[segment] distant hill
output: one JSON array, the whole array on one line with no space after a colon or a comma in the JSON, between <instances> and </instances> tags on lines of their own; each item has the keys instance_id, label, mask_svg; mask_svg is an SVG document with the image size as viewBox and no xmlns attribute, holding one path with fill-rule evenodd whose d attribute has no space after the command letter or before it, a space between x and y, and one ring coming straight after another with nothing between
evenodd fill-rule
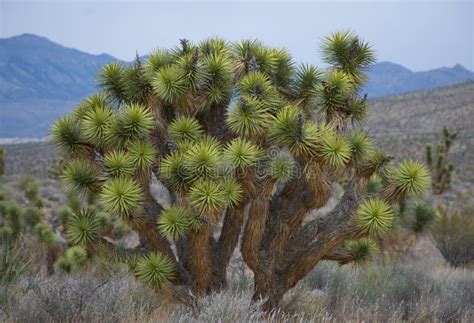
<instances>
[{"instance_id":1,"label":"distant hill","mask_svg":"<svg viewBox=\"0 0 474 323\"><path fill-rule=\"evenodd\" d=\"M24 34L16 37L0 39L0 138L25 137L45 137L48 133L49 125L60 116L70 111L78 101L96 91L96 74L101 66L117 59L107 54L93 55L59 45L45 38L30 34ZM374 65L368 72L369 82L365 90L372 98L461 83L474 78L474 74L459 65L449 68L445 67L425 72L413 72L400 65L387 62L383 62Z\"/></svg>"},{"instance_id":2,"label":"distant hill","mask_svg":"<svg viewBox=\"0 0 474 323\"><path fill-rule=\"evenodd\" d=\"M470 71L458 64L451 68L443 67L427 71L418 72L414 72L398 64L387 62L380 62L371 67L368 73L369 82L364 90L368 94L370 98L394 95L404 93L447 86L467 82L465 81L474 80L474 73Z\"/></svg>"},{"instance_id":3,"label":"distant hill","mask_svg":"<svg viewBox=\"0 0 474 323\"><path fill-rule=\"evenodd\" d=\"M116 59L109 55L91 55L75 49L64 47L45 38L29 34L24 34L19 36L4 39L0 39L0 101L15 102L22 100L41 99L63 99L68 100L81 98L95 91L95 75L101 66Z\"/></svg>"},{"instance_id":4,"label":"distant hill","mask_svg":"<svg viewBox=\"0 0 474 323\"><path fill-rule=\"evenodd\" d=\"M446 126L450 131L458 133L458 137L451 151L451 158L454 163L457 180L455 191L462 191L467 188L474 189L474 133L474 120L472 116L474 112L474 81L462 84L446 87L426 90L371 100L371 113L366 128L375 138L378 146L400 158L413 158L424 159L424 148L427 143L437 143L441 138L442 127Z\"/></svg>"}]
</instances>

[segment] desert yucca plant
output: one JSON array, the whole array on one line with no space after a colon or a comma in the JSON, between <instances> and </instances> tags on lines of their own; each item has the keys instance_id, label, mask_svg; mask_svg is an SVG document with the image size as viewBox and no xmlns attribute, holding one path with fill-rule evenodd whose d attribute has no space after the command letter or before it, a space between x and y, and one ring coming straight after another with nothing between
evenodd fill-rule
<instances>
[{"instance_id":1,"label":"desert yucca plant","mask_svg":"<svg viewBox=\"0 0 474 323\"><path fill-rule=\"evenodd\" d=\"M236 168L243 168L257 164L258 159L263 155L263 153L259 146L257 146L243 139L235 139L228 144L224 151L224 159L231 165Z\"/></svg>"},{"instance_id":2,"label":"desert yucca plant","mask_svg":"<svg viewBox=\"0 0 474 323\"><path fill-rule=\"evenodd\" d=\"M439 217L432 227L432 237L437 248L446 261L453 267L461 267L471 265L474 261L474 214L472 205L468 202L460 209L451 209L446 206L441 206L437 209Z\"/></svg>"},{"instance_id":3,"label":"desert yucca plant","mask_svg":"<svg viewBox=\"0 0 474 323\"><path fill-rule=\"evenodd\" d=\"M150 254L143 257L137 261L135 268L135 274L138 279L144 283L156 288L160 288L164 284L168 282L172 278L174 274L174 270L172 262L168 258L159 252L155 252Z\"/></svg>"},{"instance_id":4,"label":"desert yucca plant","mask_svg":"<svg viewBox=\"0 0 474 323\"><path fill-rule=\"evenodd\" d=\"M433 151L433 146L429 144L425 146L425 156L426 162L431 171L432 181L432 192L435 194L441 194L446 191L451 187L452 178L454 170L454 164L449 161L449 154L453 144L459 134L450 132L445 126L442 132L443 138L441 142L436 145L435 151Z\"/></svg>"},{"instance_id":5,"label":"desert yucca plant","mask_svg":"<svg viewBox=\"0 0 474 323\"><path fill-rule=\"evenodd\" d=\"M368 199L361 205L357 211L356 216L357 221L361 228L371 234L378 235L384 234L390 230L392 226L394 218L394 215L389 204L380 199Z\"/></svg>"},{"instance_id":6,"label":"desert yucca plant","mask_svg":"<svg viewBox=\"0 0 474 323\"><path fill-rule=\"evenodd\" d=\"M196 207L200 212L205 213L209 212L213 214L223 210L226 200L226 195L222 183L218 181L208 180L198 180L191 188L189 194L189 199L192 205Z\"/></svg>"},{"instance_id":7,"label":"desert yucca plant","mask_svg":"<svg viewBox=\"0 0 474 323\"><path fill-rule=\"evenodd\" d=\"M125 177L116 177L118 178L113 178L104 183L104 185L101 194L100 194L104 209L113 213L120 215L127 215L138 207L142 198L142 193L140 188L136 182L133 179Z\"/></svg>"},{"instance_id":8,"label":"desert yucca plant","mask_svg":"<svg viewBox=\"0 0 474 323\"><path fill-rule=\"evenodd\" d=\"M100 238L101 231L102 229L100 221L95 211L91 208L87 208L79 211L71 217L67 223L67 235L68 239L72 244L77 245L86 245L92 243Z\"/></svg>"},{"instance_id":9,"label":"desert yucca plant","mask_svg":"<svg viewBox=\"0 0 474 323\"><path fill-rule=\"evenodd\" d=\"M194 215L193 215L192 211L183 207L173 206L168 209L162 212L159 218L158 222L158 226L161 233L165 236L171 239L176 240L185 234L191 227L191 220Z\"/></svg>"},{"instance_id":10,"label":"desert yucca plant","mask_svg":"<svg viewBox=\"0 0 474 323\"><path fill-rule=\"evenodd\" d=\"M373 240L366 238L361 239L352 241L347 241L344 247L346 249L350 256L351 261L357 264L364 264L371 260L372 256L379 250L377 244Z\"/></svg>"},{"instance_id":11,"label":"desert yucca plant","mask_svg":"<svg viewBox=\"0 0 474 323\"><path fill-rule=\"evenodd\" d=\"M417 162L401 162L396 168L390 165L392 157L378 150L368 134L351 128L366 119L369 105L360 93L366 79L364 71L375 59L371 47L352 32L339 32L323 39L323 58L329 67L322 69L308 65L295 65L289 52L283 49L270 47L256 40L246 40L234 43L212 37L196 44L184 39L175 48L155 50L143 63L139 58L130 67L120 63L107 64L99 74L100 94L83 101L73 113L59 120L51 129L53 140L64 154L64 180L70 189L82 193L79 197L97 196L106 217L93 216L84 211L72 215L65 226L71 243L89 248L103 233L101 227L111 227L107 217L116 215L140 237L139 247L125 251L130 268L137 278L157 291L190 305L196 304L195 298L217 291L226 286L226 273L233 252L240 240L243 259L254 274L255 300L264 299L264 309L270 310L278 306L285 293L294 286L322 260L363 263L369 261L383 235L398 229L399 220L391 209L401 201L421 195L430 184L430 174L426 167ZM334 183L344 183L344 193L333 210L312 220L305 218L307 214L326 205L333 194ZM169 193L169 205L163 206L155 197L149 185L157 181L164 185ZM427 221L427 216L420 208L410 225L419 232ZM56 265L70 271L74 267L65 255ZM101 246L114 248L103 240Z\"/></svg>"}]
</instances>

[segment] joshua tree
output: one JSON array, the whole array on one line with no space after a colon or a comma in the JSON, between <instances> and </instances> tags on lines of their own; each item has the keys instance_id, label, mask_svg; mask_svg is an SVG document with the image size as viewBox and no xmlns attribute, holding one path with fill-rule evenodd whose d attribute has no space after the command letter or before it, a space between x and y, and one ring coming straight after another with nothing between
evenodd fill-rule
<instances>
[{"instance_id":1,"label":"joshua tree","mask_svg":"<svg viewBox=\"0 0 474 323\"><path fill-rule=\"evenodd\" d=\"M457 137L458 133L451 133L445 126L443 129L443 141L436 146L435 158L435 164L433 161L433 149L431 144L425 145L426 162L429 167L432 174L432 190L433 194L438 195L443 193L451 187L452 175L454 169L454 165L448 161L450 150L454 141Z\"/></svg>"},{"instance_id":2,"label":"joshua tree","mask_svg":"<svg viewBox=\"0 0 474 323\"><path fill-rule=\"evenodd\" d=\"M185 39L173 50L158 50L150 54L144 63L139 58L129 67L116 62L106 66L99 74L99 84L103 91L83 101L74 112L58 121L52 128L53 140L63 153L65 160L64 180L72 190L83 194L96 193L104 210L119 217L138 233L141 243L137 250L127 250L129 264L138 279L189 304L193 304L195 297L226 287L226 273L230 258L240 239L243 259L254 274L255 299L264 298L266 310L277 307L284 294L324 259L342 262L365 261L376 246L368 238L391 231L394 216L390 206L407 195L421 194L430 184L430 174L422 164L410 161L390 166L391 157L376 149L366 132L354 130L367 116L366 96L360 98L359 93L366 80L364 70L375 60L371 48L351 32L338 32L324 39L322 47L323 59L330 67L323 71L309 65L295 66L288 51L267 47L256 41L228 43L220 39L210 39L195 45ZM97 246L100 239L92 216L74 230L77 243ZM336 207L325 215L309 219L310 211L323 207L332 195L333 184L343 180L348 184ZM158 179L168 190L173 204L166 209L150 194L150 184ZM383 190L375 194L366 194L365 188L369 179L376 172L382 179Z\"/></svg>"}]
</instances>

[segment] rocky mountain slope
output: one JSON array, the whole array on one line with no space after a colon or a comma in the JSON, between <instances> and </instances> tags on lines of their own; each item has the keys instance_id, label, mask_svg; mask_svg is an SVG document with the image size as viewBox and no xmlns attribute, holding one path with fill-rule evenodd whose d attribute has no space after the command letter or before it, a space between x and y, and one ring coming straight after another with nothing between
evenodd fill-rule
<instances>
[{"instance_id":1,"label":"rocky mountain slope","mask_svg":"<svg viewBox=\"0 0 474 323\"><path fill-rule=\"evenodd\" d=\"M58 117L67 113L83 98L97 90L95 76L101 66L117 59L109 55L93 55L74 49L64 47L45 38L30 34L26 34L9 38L0 39L0 138L30 137L35 138L47 136L49 127ZM445 67L425 72L413 72L400 65L387 62L375 64L368 72L369 80L367 87L363 90L372 98L461 83L474 78L474 74L459 65L449 68Z\"/></svg>"}]
</instances>

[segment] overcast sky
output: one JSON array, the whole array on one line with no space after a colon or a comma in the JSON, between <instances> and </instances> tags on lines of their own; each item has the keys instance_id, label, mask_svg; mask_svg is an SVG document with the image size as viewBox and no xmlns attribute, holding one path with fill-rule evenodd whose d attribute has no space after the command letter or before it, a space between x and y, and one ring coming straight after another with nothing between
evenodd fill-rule
<instances>
[{"instance_id":1,"label":"overcast sky","mask_svg":"<svg viewBox=\"0 0 474 323\"><path fill-rule=\"evenodd\" d=\"M171 2L155 1L44 1L0 0L0 38L27 33L41 35L61 44L94 54L107 53L125 60L131 60L137 52L144 54L157 47L169 47L175 45L180 37L196 41L212 36L220 36L230 40L246 38L257 38L271 45L285 47L291 51L298 62L320 63L319 43L321 38L333 31L350 28L372 44L377 53L378 60L395 62L417 71L452 65L459 63L470 69L474 70L474 0L462 1L451 0L437 1L358 1L262 1L258 2L242 1L201 2L195 1L175 1Z\"/></svg>"}]
</instances>

